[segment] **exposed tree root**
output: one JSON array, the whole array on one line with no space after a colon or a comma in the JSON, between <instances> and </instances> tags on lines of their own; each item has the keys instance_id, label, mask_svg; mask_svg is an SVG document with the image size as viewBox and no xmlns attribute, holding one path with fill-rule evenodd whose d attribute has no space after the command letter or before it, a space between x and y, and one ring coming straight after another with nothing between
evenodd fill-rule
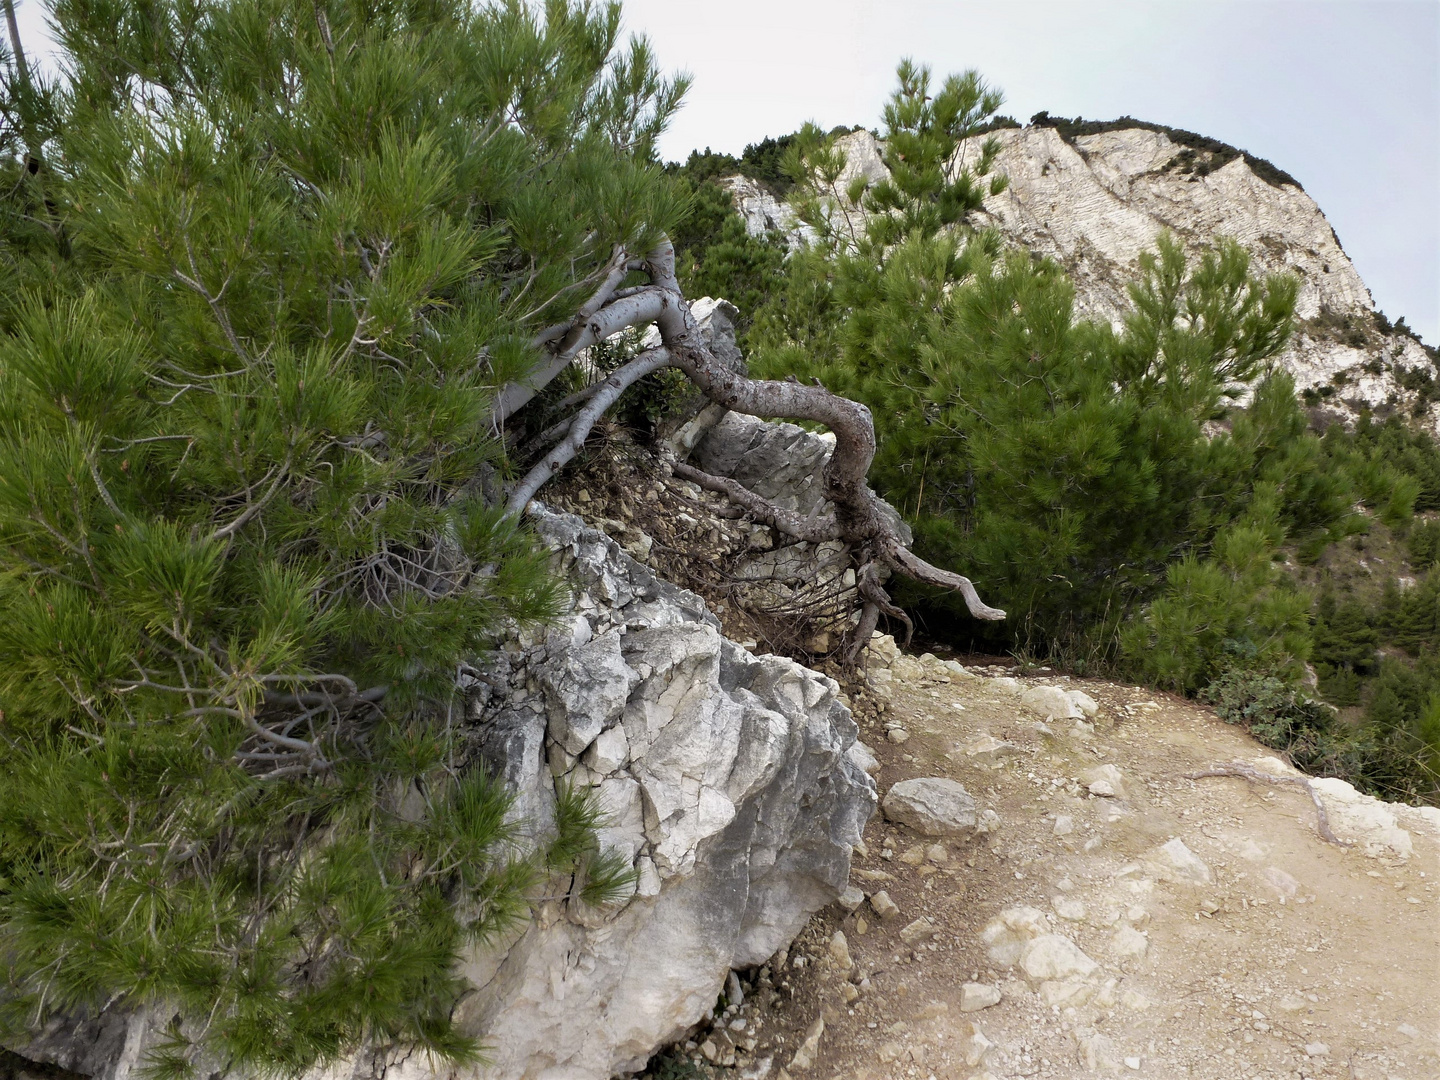
<instances>
[{"instance_id":1,"label":"exposed tree root","mask_svg":"<svg viewBox=\"0 0 1440 1080\"><path fill-rule=\"evenodd\" d=\"M1254 782L1303 787L1310 797L1317 811L1319 835L1328 842L1343 847L1353 846L1352 842L1340 840L1331 830L1324 804L1309 778L1281 776L1269 773L1241 763L1231 763L1185 774L1185 778L1192 779L1223 776L1244 778Z\"/></svg>"},{"instance_id":2,"label":"exposed tree root","mask_svg":"<svg viewBox=\"0 0 1440 1080\"><path fill-rule=\"evenodd\" d=\"M728 497L757 518L798 539L817 542L834 539L848 545L855 555L865 605L846 654L852 663L858 660L882 611L909 622L879 586L879 565L924 583L960 592L974 618L1000 620L1006 613L983 603L970 579L931 565L907 549L865 479L877 448L872 417L866 405L838 396L819 385L804 385L795 380L755 380L733 370L710 351L677 282L673 247L667 239L643 261L633 260L618 249L596 278L600 284L573 321L541 332L535 343L552 353L524 385L512 384L499 394L493 416L500 425L571 362L579 351L627 328L656 324L663 346L645 351L583 396L584 406L566 425L554 425L542 438L559 440L510 492L507 511L519 515L545 482L576 455L598 418L639 378L664 366L678 367L714 404L763 419L806 420L824 424L837 439L822 476L824 494L834 507L833 517L802 519L728 479L713 476L681 463L675 474ZM638 268L648 273L651 285L624 289L617 287L627 273Z\"/></svg>"},{"instance_id":3,"label":"exposed tree root","mask_svg":"<svg viewBox=\"0 0 1440 1080\"><path fill-rule=\"evenodd\" d=\"M701 488L725 495L758 521L798 540L817 543L835 539L837 535L837 525L833 516L818 518L803 518L793 512L784 509L745 488L734 479L716 476L683 462L676 462L673 467L674 475L697 484Z\"/></svg>"}]
</instances>

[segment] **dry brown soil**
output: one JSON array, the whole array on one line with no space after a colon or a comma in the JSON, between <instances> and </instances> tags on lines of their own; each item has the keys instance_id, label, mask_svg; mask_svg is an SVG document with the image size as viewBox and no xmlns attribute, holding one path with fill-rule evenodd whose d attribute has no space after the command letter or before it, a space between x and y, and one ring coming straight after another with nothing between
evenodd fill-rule
<instances>
[{"instance_id":1,"label":"dry brown soil","mask_svg":"<svg viewBox=\"0 0 1440 1080\"><path fill-rule=\"evenodd\" d=\"M855 859L851 883L892 898L899 914L882 922L868 900L849 915L837 906L819 915L767 976L767 984L738 1015L734 1039L752 1043L729 1076L878 1080L884 1078L1065 1077L1101 1074L1155 1078L1328 1077L1431 1080L1440 1076L1440 841L1426 822L1401 814L1412 848L1408 856L1379 842L1398 835L1351 830L1352 848L1323 842L1307 792L1230 778L1186 779L1182 774L1229 761L1253 762L1270 753L1204 708L1145 689L1037 675L1020 680L1086 690L1101 706L1092 734L1066 720L1040 726L1007 684L989 678L897 680L888 712L862 721L862 738L881 760L876 779L882 796L898 780L928 776L953 778L1002 819L994 834L966 842L944 841L946 861L923 857L935 842L874 816ZM1039 986L989 961L979 933L998 911L1028 904L1101 965L1080 1003L1045 1004ZM1199 886L1166 882L1144 864L1147 852L1177 837L1213 870L1213 885ZM1120 768L1124 797L1092 796L1082 774L1105 763ZM968 981L998 986L1003 1000L979 1011L961 1012L961 986ZM965 752L984 733L1015 745L1014 756L988 766ZM1126 926L1144 935L1147 949L1138 959L1116 956L1116 934ZM899 932L922 915L937 924L934 938L911 947ZM842 973L829 945L842 932L855 967ZM884 724L900 721L910 733L903 745L887 740ZM824 1020L814 1053L792 1059ZM1056 836L1056 816L1069 816L1074 831Z\"/></svg>"}]
</instances>

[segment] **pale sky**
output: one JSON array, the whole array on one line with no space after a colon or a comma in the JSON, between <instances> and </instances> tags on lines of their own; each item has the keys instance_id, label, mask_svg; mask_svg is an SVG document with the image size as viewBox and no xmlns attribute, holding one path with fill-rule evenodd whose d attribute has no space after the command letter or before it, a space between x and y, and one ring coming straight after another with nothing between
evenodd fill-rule
<instances>
[{"instance_id":1,"label":"pale sky","mask_svg":"<svg viewBox=\"0 0 1440 1080\"><path fill-rule=\"evenodd\" d=\"M674 160L705 146L738 154L747 143L792 131L802 123L875 125L902 55L930 65L937 75L974 67L1007 95L1003 110L1024 122L1036 111L1106 120L1125 114L1223 139L1295 175L1324 211L1382 310L1393 320L1402 316L1431 344L1440 344L1440 0L762 0L627 0L628 29L649 34L666 69L687 69L696 77L685 106L662 142L663 156ZM41 0L17 0L22 37L33 53L48 52Z\"/></svg>"},{"instance_id":2,"label":"pale sky","mask_svg":"<svg viewBox=\"0 0 1440 1080\"><path fill-rule=\"evenodd\" d=\"M628 0L625 7L628 28L649 34L665 67L690 70L696 82L661 148L666 159L682 159L695 147L739 153L747 143L792 131L811 118L827 129L841 123L876 126L899 59L908 55L940 75L974 67L1007 96L1003 111L1024 122L1036 112L1107 120L1126 115L1199 132L1247 150L1294 175L1324 211L1382 310L1393 320L1402 316L1431 344L1440 344L1440 0L822 0Z\"/></svg>"}]
</instances>

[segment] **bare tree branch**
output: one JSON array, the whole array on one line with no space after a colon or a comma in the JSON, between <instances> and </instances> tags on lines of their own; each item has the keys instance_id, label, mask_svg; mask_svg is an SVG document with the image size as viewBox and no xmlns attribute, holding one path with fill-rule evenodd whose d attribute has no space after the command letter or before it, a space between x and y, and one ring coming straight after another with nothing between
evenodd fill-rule
<instances>
[{"instance_id":1,"label":"bare tree branch","mask_svg":"<svg viewBox=\"0 0 1440 1080\"><path fill-rule=\"evenodd\" d=\"M679 368L714 404L763 419L809 420L827 426L837 439L822 475L822 491L834 507L833 518L800 519L732 481L681 464L675 474L725 495L782 532L806 541L838 540L850 546L866 578L861 594L866 603L848 651L857 659L883 611L909 622L879 585L877 562L916 581L960 592L973 616L987 620L1002 620L1006 613L983 603L969 578L933 566L905 548L889 513L865 481L877 447L873 419L866 405L833 394L821 385L804 385L795 380L755 380L732 369L712 354L682 294L676 274L673 244L665 239L644 262L652 284L615 296L572 324L551 359L523 385L513 383L499 394L493 415L497 426L532 397L582 349L626 328L656 323L664 347L646 352L603 382L571 424L566 438L540 460L512 491L508 513L519 514L545 482L576 455L598 417L638 378L667 364Z\"/></svg>"},{"instance_id":2,"label":"bare tree branch","mask_svg":"<svg viewBox=\"0 0 1440 1080\"><path fill-rule=\"evenodd\" d=\"M647 375L668 365L671 360L666 349L659 348L645 351L606 378L585 407L576 416L566 437L534 465L512 492L507 507L507 513L519 516L542 485L578 453L594 424L630 385Z\"/></svg>"}]
</instances>

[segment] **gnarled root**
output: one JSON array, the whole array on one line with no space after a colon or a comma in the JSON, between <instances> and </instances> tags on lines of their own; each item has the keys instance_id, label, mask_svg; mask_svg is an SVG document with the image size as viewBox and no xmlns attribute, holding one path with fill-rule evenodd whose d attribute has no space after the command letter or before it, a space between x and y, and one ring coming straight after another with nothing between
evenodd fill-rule
<instances>
[{"instance_id":1,"label":"gnarled root","mask_svg":"<svg viewBox=\"0 0 1440 1080\"><path fill-rule=\"evenodd\" d=\"M1192 779L1225 776L1243 778L1254 782L1303 787L1310 797L1317 811L1317 830L1322 838L1328 842L1343 847L1353 846L1351 842L1340 840L1331 830L1326 809L1318 793L1309 778L1275 775L1238 762L1213 767L1205 770L1185 774L1185 778Z\"/></svg>"},{"instance_id":2,"label":"gnarled root","mask_svg":"<svg viewBox=\"0 0 1440 1080\"><path fill-rule=\"evenodd\" d=\"M525 386L506 387L497 401L495 419L500 424L584 348L628 326L657 325L663 346L645 351L598 385L565 430L557 425L546 436L563 438L536 463L510 494L508 513L519 514L547 480L577 453L596 421L635 380L666 365L679 368L714 404L763 419L807 420L823 424L835 434L836 444L822 474L823 492L834 507L834 516L803 518L770 502L731 479L713 476L682 462L675 466L675 475L724 494L754 517L795 538L815 542L836 539L865 554L856 582L865 607L845 649L848 662L857 662L883 612L904 622L909 632L911 622L880 587L877 563L920 582L960 592L973 616L986 620L1002 620L1006 613L983 603L970 579L933 566L907 549L865 479L877 448L873 420L867 406L795 380L756 380L734 371L711 353L683 297L675 272L674 248L667 239L641 264L616 251L597 291L571 324L546 330L536 341L553 351ZM651 280L650 286L620 290L621 270L643 265Z\"/></svg>"}]
</instances>

